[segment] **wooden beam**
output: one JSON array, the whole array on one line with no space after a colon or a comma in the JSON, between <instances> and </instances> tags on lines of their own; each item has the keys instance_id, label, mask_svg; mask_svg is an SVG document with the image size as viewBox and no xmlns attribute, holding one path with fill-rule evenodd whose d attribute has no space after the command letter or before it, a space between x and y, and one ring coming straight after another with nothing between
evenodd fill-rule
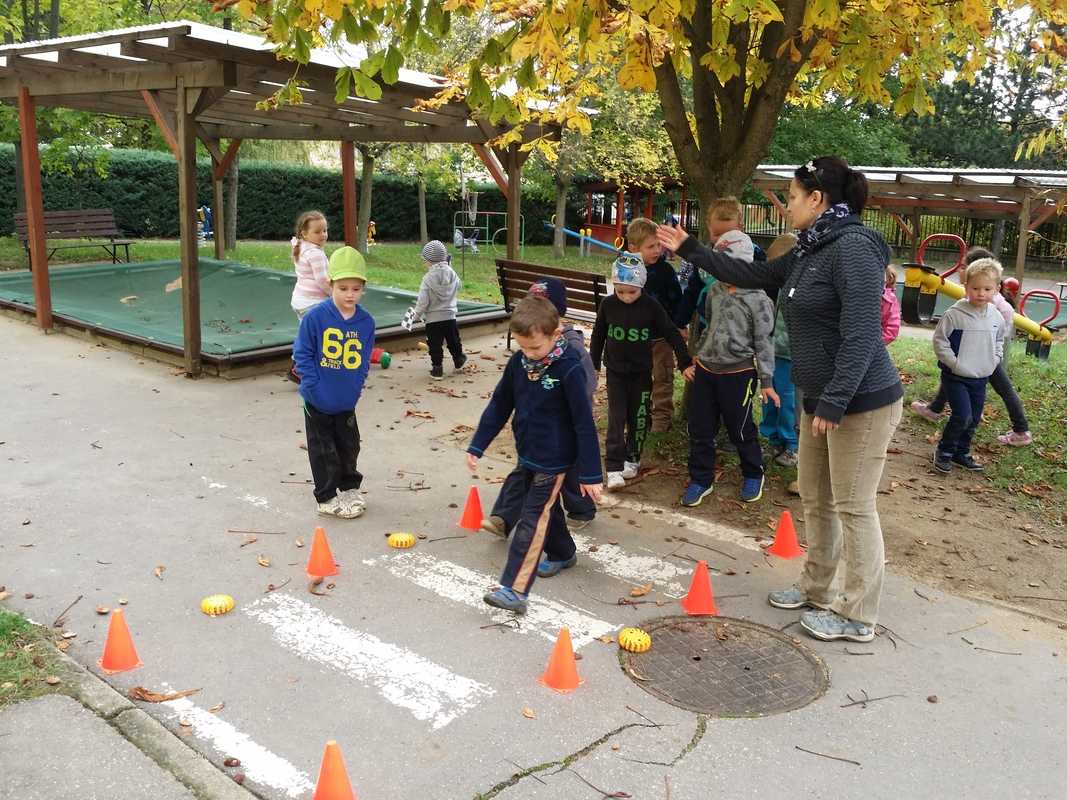
<instances>
[{"instance_id":1,"label":"wooden beam","mask_svg":"<svg viewBox=\"0 0 1067 800\"><path fill-rule=\"evenodd\" d=\"M190 105L194 106L199 96L189 89L183 79L178 80L175 108L177 141L179 150L178 161L180 250L181 255L182 307L185 373L189 377L198 377L201 373L201 342L200 283L196 218L197 203L196 142L194 126Z\"/></svg>"},{"instance_id":2,"label":"wooden beam","mask_svg":"<svg viewBox=\"0 0 1067 800\"><path fill-rule=\"evenodd\" d=\"M222 180L232 167L233 162L237 155L243 140L238 138L232 139L227 149L219 163L214 167L213 174L213 179L217 181Z\"/></svg>"},{"instance_id":3,"label":"wooden beam","mask_svg":"<svg viewBox=\"0 0 1067 800\"><path fill-rule=\"evenodd\" d=\"M911 228L912 228L911 247L911 260L913 263L917 261L918 251L921 233L921 210L917 208L912 211Z\"/></svg>"},{"instance_id":4,"label":"wooden beam","mask_svg":"<svg viewBox=\"0 0 1067 800\"><path fill-rule=\"evenodd\" d=\"M491 175L503 195L508 197L508 179L504 169L496 155L496 154L487 149L485 145L481 144L474 144L473 148Z\"/></svg>"},{"instance_id":5,"label":"wooden beam","mask_svg":"<svg viewBox=\"0 0 1067 800\"><path fill-rule=\"evenodd\" d=\"M214 104L225 97L231 90L227 87L211 87L202 92L192 115L194 118L198 117Z\"/></svg>"},{"instance_id":6,"label":"wooden beam","mask_svg":"<svg viewBox=\"0 0 1067 800\"><path fill-rule=\"evenodd\" d=\"M914 234L912 229L899 213L890 211L892 212L888 212L890 216L901 230L908 238L910 240L914 238Z\"/></svg>"},{"instance_id":7,"label":"wooden beam","mask_svg":"<svg viewBox=\"0 0 1067 800\"><path fill-rule=\"evenodd\" d=\"M212 159L214 165L219 164L224 157L220 146L220 142L208 136L200 125L194 123L194 128L198 138L208 151Z\"/></svg>"},{"instance_id":8,"label":"wooden beam","mask_svg":"<svg viewBox=\"0 0 1067 800\"><path fill-rule=\"evenodd\" d=\"M50 330L53 325L43 204L43 198L36 121L36 106L29 92L24 87L18 94L18 108L21 142L21 152L26 211L36 318L41 330Z\"/></svg>"},{"instance_id":9,"label":"wooden beam","mask_svg":"<svg viewBox=\"0 0 1067 800\"><path fill-rule=\"evenodd\" d=\"M174 116L161 108L158 96L154 91L142 90L141 95L148 110L155 122L168 146L174 155L176 159L180 159L179 143L176 136Z\"/></svg>"},{"instance_id":10,"label":"wooden beam","mask_svg":"<svg viewBox=\"0 0 1067 800\"><path fill-rule=\"evenodd\" d=\"M507 196L507 246L506 250L507 258L513 260L518 258L521 244L521 230L520 226L521 208L521 162L518 144L511 144L508 149L506 162L508 185L509 190Z\"/></svg>"},{"instance_id":11,"label":"wooden beam","mask_svg":"<svg viewBox=\"0 0 1067 800\"><path fill-rule=\"evenodd\" d=\"M214 62L191 62L182 64L152 66L125 72L111 72L107 71L91 72L82 71L61 75L47 75L0 79L0 98L13 98L17 96L20 83L33 95L101 94L115 92L166 89L174 89L178 80L183 80L185 85L191 87L214 87L231 86L236 83L236 68L232 63Z\"/></svg>"},{"instance_id":12,"label":"wooden beam","mask_svg":"<svg viewBox=\"0 0 1067 800\"><path fill-rule=\"evenodd\" d=\"M352 247L357 247L358 224L358 210L356 192L355 153L354 144L350 141L341 141L340 146L340 156L342 171L343 216L343 230L345 244Z\"/></svg>"},{"instance_id":13,"label":"wooden beam","mask_svg":"<svg viewBox=\"0 0 1067 800\"><path fill-rule=\"evenodd\" d=\"M774 191L768 189L764 189L763 194L771 203L784 221L788 222L787 210L785 205ZM682 194L682 203L684 207L686 201L685 190L683 187ZM683 212L683 220L684 218L684 210Z\"/></svg>"},{"instance_id":14,"label":"wooden beam","mask_svg":"<svg viewBox=\"0 0 1067 800\"><path fill-rule=\"evenodd\" d=\"M400 128L381 126L326 126L315 124L304 126L280 124L276 125L262 125L257 121L249 126L233 123L226 124L204 125L209 134L219 138L235 138L285 140L376 142L477 143L481 141L481 133L471 125L464 128L430 128L426 126L407 126Z\"/></svg>"},{"instance_id":15,"label":"wooden beam","mask_svg":"<svg viewBox=\"0 0 1067 800\"><path fill-rule=\"evenodd\" d=\"M1067 213L1067 209L1060 209L1057 203L1045 204L1042 209L1034 216L1029 225L1030 231L1036 231L1040 226L1046 222L1053 216Z\"/></svg>"},{"instance_id":16,"label":"wooden beam","mask_svg":"<svg viewBox=\"0 0 1067 800\"><path fill-rule=\"evenodd\" d=\"M215 258L221 260L225 258L224 194L224 186L222 177L217 176L219 164L213 161L214 168L212 177L213 193L212 220Z\"/></svg>"},{"instance_id":17,"label":"wooden beam","mask_svg":"<svg viewBox=\"0 0 1067 800\"><path fill-rule=\"evenodd\" d=\"M1019 231L1015 267L1015 276L1019 281L1021 285L1025 275L1025 270L1026 254L1028 235L1030 228L1030 219L1031 199L1028 193L1024 198L1020 212L1019 219Z\"/></svg>"}]
</instances>

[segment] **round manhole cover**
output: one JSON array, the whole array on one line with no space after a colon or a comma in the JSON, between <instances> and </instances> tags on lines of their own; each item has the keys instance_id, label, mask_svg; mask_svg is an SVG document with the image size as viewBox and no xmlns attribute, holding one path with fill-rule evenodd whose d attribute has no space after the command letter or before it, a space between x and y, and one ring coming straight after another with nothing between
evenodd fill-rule
<instances>
[{"instance_id":1,"label":"round manhole cover","mask_svg":"<svg viewBox=\"0 0 1067 800\"><path fill-rule=\"evenodd\" d=\"M683 616L659 619L642 626L652 636L653 646L648 652L637 654L619 651L623 670L643 689L670 704L696 712L718 717L758 717L795 710L819 698L829 688L829 672L819 657L784 633L755 623L732 618Z\"/></svg>"}]
</instances>

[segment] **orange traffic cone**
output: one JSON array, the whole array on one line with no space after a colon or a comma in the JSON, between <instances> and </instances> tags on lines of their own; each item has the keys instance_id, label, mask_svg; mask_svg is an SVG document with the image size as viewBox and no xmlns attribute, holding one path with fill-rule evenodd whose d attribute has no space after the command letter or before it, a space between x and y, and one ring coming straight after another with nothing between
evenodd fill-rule
<instances>
[{"instance_id":1,"label":"orange traffic cone","mask_svg":"<svg viewBox=\"0 0 1067 800\"><path fill-rule=\"evenodd\" d=\"M562 626L545 672L539 680L544 685L560 693L570 692L576 688L582 683L577 671L576 661L568 628Z\"/></svg>"},{"instance_id":2,"label":"orange traffic cone","mask_svg":"<svg viewBox=\"0 0 1067 800\"><path fill-rule=\"evenodd\" d=\"M356 800L356 796L351 787L341 753L336 741L331 740L326 743L317 783L312 800Z\"/></svg>"},{"instance_id":3,"label":"orange traffic cone","mask_svg":"<svg viewBox=\"0 0 1067 800\"><path fill-rule=\"evenodd\" d=\"M99 667L105 672L111 674L132 669L142 665L133 643L122 609L114 609L110 621L103 655L97 662Z\"/></svg>"},{"instance_id":4,"label":"orange traffic cone","mask_svg":"<svg viewBox=\"0 0 1067 800\"><path fill-rule=\"evenodd\" d=\"M784 559L792 559L805 553L798 543L796 531L790 511L787 509L782 512L778 523L774 542L765 551Z\"/></svg>"},{"instance_id":5,"label":"orange traffic cone","mask_svg":"<svg viewBox=\"0 0 1067 800\"><path fill-rule=\"evenodd\" d=\"M482 507L477 486L472 485L469 491L468 497L460 520L457 526L472 531L480 531L483 514Z\"/></svg>"},{"instance_id":6,"label":"orange traffic cone","mask_svg":"<svg viewBox=\"0 0 1067 800\"><path fill-rule=\"evenodd\" d=\"M316 526L306 571L309 576L316 577L326 577L338 574L338 570L328 543L324 529Z\"/></svg>"},{"instance_id":7,"label":"orange traffic cone","mask_svg":"<svg viewBox=\"0 0 1067 800\"><path fill-rule=\"evenodd\" d=\"M715 603L706 561L700 560L695 568L688 595L679 602L688 615L718 615L718 610Z\"/></svg>"}]
</instances>

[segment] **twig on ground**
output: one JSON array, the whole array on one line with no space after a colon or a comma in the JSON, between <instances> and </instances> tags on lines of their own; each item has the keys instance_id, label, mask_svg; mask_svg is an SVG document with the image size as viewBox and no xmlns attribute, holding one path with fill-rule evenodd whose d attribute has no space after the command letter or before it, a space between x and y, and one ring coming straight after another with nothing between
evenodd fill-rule
<instances>
[{"instance_id":1,"label":"twig on ground","mask_svg":"<svg viewBox=\"0 0 1067 800\"><path fill-rule=\"evenodd\" d=\"M858 766L861 766L860 762L850 759L831 755L809 750L800 746L796 746L794 748L803 752L819 756L826 758L851 764Z\"/></svg>"},{"instance_id":2,"label":"twig on ground","mask_svg":"<svg viewBox=\"0 0 1067 800\"><path fill-rule=\"evenodd\" d=\"M62 628L64 623L66 614L84 597L80 595L62 611L52 623L52 628Z\"/></svg>"},{"instance_id":3,"label":"twig on ground","mask_svg":"<svg viewBox=\"0 0 1067 800\"><path fill-rule=\"evenodd\" d=\"M242 442L244 441L240 439L235 437L230 436L224 433L219 433L220 437L228 439L234 441L238 442Z\"/></svg>"},{"instance_id":4,"label":"twig on ground","mask_svg":"<svg viewBox=\"0 0 1067 800\"><path fill-rule=\"evenodd\" d=\"M948 632L946 635L951 635L963 633L983 626L989 623L987 619L978 623L965 628Z\"/></svg>"},{"instance_id":5,"label":"twig on ground","mask_svg":"<svg viewBox=\"0 0 1067 800\"><path fill-rule=\"evenodd\" d=\"M783 626L778 629L779 631L783 631L795 625L799 624L799 620L795 620L790 622Z\"/></svg>"},{"instance_id":6,"label":"twig on ground","mask_svg":"<svg viewBox=\"0 0 1067 800\"><path fill-rule=\"evenodd\" d=\"M292 579L290 577L280 584L276 585L272 583L268 585L267 589L264 592L264 594L279 590L288 584Z\"/></svg>"},{"instance_id":7,"label":"twig on ground","mask_svg":"<svg viewBox=\"0 0 1067 800\"><path fill-rule=\"evenodd\" d=\"M931 603L931 598L921 592L917 588L913 588L913 592L919 597Z\"/></svg>"},{"instance_id":8,"label":"twig on ground","mask_svg":"<svg viewBox=\"0 0 1067 800\"><path fill-rule=\"evenodd\" d=\"M1067 598L1025 595L1016 595L1011 597L1014 599L1028 599L1041 600L1053 602L1067 602Z\"/></svg>"},{"instance_id":9,"label":"twig on ground","mask_svg":"<svg viewBox=\"0 0 1067 800\"><path fill-rule=\"evenodd\" d=\"M305 485L311 483L310 479L296 480L283 480L285 479L279 481L280 484L290 484Z\"/></svg>"},{"instance_id":10,"label":"twig on ground","mask_svg":"<svg viewBox=\"0 0 1067 800\"><path fill-rule=\"evenodd\" d=\"M732 560L738 560L735 556L705 544L693 541L687 538L679 536L674 537L680 541L696 546L701 547L719 554Z\"/></svg>"},{"instance_id":11,"label":"twig on ground","mask_svg":"<svg viewBox=\"0 0 1067 800\"><path fill-rule=\"evenodd\" d=\"M855 656L862 656L875 655L875 651L853 651L846 647L845 647L843 652L847 653L848 655Z\"/></svg>"},{"instance_id":12,"label":"twig on ground","mask_svg":"<svg viewBox=\"0 0 1067 800\"><path fill-rule=\"evenodd\" d=\"M664 775L665 787L665 800L671 800L671 790L670 779L668 775Z\"/></svg>"},{"instance_id":13,"label":"twig on ground","mask_svg":"<svg viewBox=\"0 0 1067 800\"><path fill-rule=\"evenodd\" d=\"M265 535L286 535L286 532L263 531L227 528L225 532L232 533Z\"/></svg>"},{"instance_id":14,"label":"twig on ground","mask_svg":"<svg viewBox=\"0 0 1067 800\"><path fill-rule=\"evenodd\" d=\"M961 636L960 639L969 645L974 646L974 642L970 640L965 637Z\"/></svg>"},{"instance_id":15,"label":"twig on ground","mask_svg":"<svg viewBox=\"0 0 1067 800\"><path fill-rule=\"evenodd\" d=\"M883 624L879 623L879 626L889 633L894 637L914 647L918 647L903 637L898 633L894 631L887 626Z\"/></svg>"},{"instance_id":16,"label":"twig on ground","mask_svg":"<svg viewBox=\"0 0 1067 800\"><path fill-rule=\"evenodd\" d=\"M568 767L567 770L571 772L590 788L600 793L603 800L606 798L616 798L623 799L632 797L633 796L623 791L613 792L608 792L594 785L588 781L573 769Z\"/></svg>"},{"instance_id":17,"label":"twig on ground","mask_svg":"<svg viewBox=\"0 0 1067 800\"><path fill-rule=\"evenodd\" d=\"M503 760L520 770L520 772L533 778L542 784L547 785L545 781L538 776L533 772L515 762L508 759Z\"/></svg>"},{"instance_id":18,"label":"twig on ground","mask_svg":"<svg viewBox=\"0 0 1067 800\"><path fill-rule=\"evenodd\" d=\"M872 698L870 698L865 690L861 690L863 697L859 699L853 699L850 694L846 693L846 697L852 702L838 706L841 708L846 708L854 706L859 706L866 708L868 704L881 700L896 697L903 697L906 695L900 694L893 694Z\"/></svg>"},{"instance_id":19,"label":"twig on ground","mask_svg":"<svg viewBox=\"0 0 1067 800\"><path fill-rule=\"evenodd\" d=\"M516 629L520 629L521 625L517 619L510 619L481 626L479 628L483 630L497 627L509 627L513 626Z\"/></svg>"},{"instance_id":20,"label":"twig on ground","mask_svg":"<svg viewBox=\"0 0 1067 800\"><path fill-rule=\"evenodd\" d=\"M469 537L466 535L454 535L450 536L440 537L426 540L426 544L442 541L454 539L464 539Z\"/></svg>"},{"instance_id":21,"label":"twig on ground","mask_svg":"<svg viewBox=\"0 0 1067 800\"><path fill-rule=\"evenodd\" d=\"M652 725L657 728L662 727L662 725L655 722L645 715L636 709L629 705L627 705L624 707L643 719L648 722Z\"/></svg>"},{"instance_id":22,"label":"twig on ground","mask_svg":"<svg viewBox=\"0 0 1067 800\"><path fill-rule=\"evenodd\" d=\"M1023 654L1020 652L1016 652L1002 651L991 649L986 648L979 646L975 646L974 649L980 651L993 653L997 654L1008 655L1020 656Z\"/></svg>"}]
</instances>

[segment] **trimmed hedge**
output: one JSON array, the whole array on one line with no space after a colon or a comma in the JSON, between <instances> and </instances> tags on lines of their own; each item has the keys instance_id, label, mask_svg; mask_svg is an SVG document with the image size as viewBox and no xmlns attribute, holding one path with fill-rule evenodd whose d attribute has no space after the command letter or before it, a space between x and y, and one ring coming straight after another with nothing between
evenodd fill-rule
<instances>
[{"instance_id":1,"label":"trimmed hedge","mask_svg":"<svg viewBox=\"0 0 1067 800\"><path fill-rule=\"evenodd\" d=\"M43 176L44 209L113 208L118 226L129 237L178 237L177 164L168 152L112 149L106 178L89 171L72 175L54 174ZM327 215L332 230L341 231L342 191L339 171L283 163L244 161L240 164L238 238L276 240L291 237L295 218L303 211L315 207ZM374 176L373 217L379 239L410 241L419 239L417 189L414 179L384 174ZM15 206L14 146L0 144L0 235L12 235ZM430 237L451 242L453 214L461 209L461 201L431 188L427 190L427 218ZM542 225L554 212L554 203L523 197L522 208L526 223L525 242L532 244L551 243L551 231ZM495 185L479 185L479 211L505 211L505 199ZM211 205L210 160L198 160L198 190L201 204ZM567 220L574 222L585 212L582 197L571 199Z\"/></svg>"}]
</instances>

